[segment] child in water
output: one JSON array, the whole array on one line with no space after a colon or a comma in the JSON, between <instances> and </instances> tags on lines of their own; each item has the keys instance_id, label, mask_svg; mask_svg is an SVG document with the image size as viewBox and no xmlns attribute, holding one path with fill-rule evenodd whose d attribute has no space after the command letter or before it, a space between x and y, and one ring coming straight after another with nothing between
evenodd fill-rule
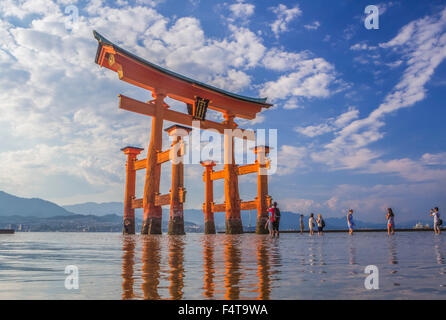
<instances>
[{"instance_id":1,"label":"child in water","mask_svg":"<svg viewBox=\"0 0 446 320\"><path fill-rule=\"evenodd\" d=\"M388 208L387 211L388 211L386 216L387 222L388 235L393 234L391 235L395 234L395 229L394 231L395 226L394 219L394 214L391 208Z\"/></svg>"}]
</instances>

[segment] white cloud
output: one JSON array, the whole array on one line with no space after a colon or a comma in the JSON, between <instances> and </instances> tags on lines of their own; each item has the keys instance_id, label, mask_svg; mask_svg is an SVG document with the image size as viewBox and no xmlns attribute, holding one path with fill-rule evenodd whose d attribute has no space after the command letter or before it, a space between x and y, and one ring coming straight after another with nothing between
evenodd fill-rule
<instances>
[{"instance_id":1,"label":"white cloud","mask_svg":"<svg viewBox=\"0 0 446 320\"><path fill-rule=\"evenodd\" d=\"M329 125L327 123L323 123L323 124L313 126L301 127L296 127L295 130L296 131L304 135L309 137L313 137L321 135L333 131L333 128Z\"/></svg>"},{"instance_id":2,"label":"white cloud","mask_svg":"<svg viewBox=\"0 0 446 320\"><path fill-rule=\"evenodd\" d=\"M424 99L425 95L425 85L430 79L435 69L446 57L446 8L441 13L437 15L416 20L403 27L399 33L391 40L379 46L383 48L391 48L395 50L401 50L407 61L407 67L398 83L387 95L381 105L369 114L366 118L355 120L335 133L335 138L325 146L325 150L317 153L311 158L340 168L351 168L364 166L377 157L377 153L365 148L369 144L380 139L385 135L380 130L385 124L384 117L402 108L407 108Z\"/></svg>"},{"instance_id":3,"label":"white cloud","mask_svg":"<svg viewBox=\"0 0 446 320\"><path fill-rule=\"evenodd\" d=\"M306 136L311 137L315 137L327 133L332 132L338 129L343 127L359 116L359 111L353 107L350 107L348 111L340 115L336 118L331 118L327 120L323 123L318 125L312 125L304 127L296 127L294 130Z\"/></svg>"},{"instance_id":4,"label":"white cloud","mask_svg":"<svg viewBox=\"0 0 446 320\"><path fill-rule=\"evenodd\" d=\"M289 110L303 108L303 107L299 102L297 98L298 97L292 97L286 101L283 106L284 109L288 109Z\"/></svg>"},{"instance_id":5,"label":"white cloud","mask_svg":"<svg viewBox=\"0 0 446 320\"><path fill-rule=\"evenodd\" d=\"M304 29L305 28L308 30L316 30L320 27L320 23L319 21L315 21L311 24L304 25Z\"/></svg>"},{"instance_id":6,"label":"white cloud","mask_svg":"<svg viewBox=\"0 0 446 320\"><path fill-rule=\"evenodd\" d=\"M286 211L303 214L307 215L313 211L318 210L321 206L321 205L315 201L310 199L292 198L282 198L284 199L279 198L277 201L278 205L281 210L282 211ZM296 221L296 224L298 224L298 221Z\"/></svg>"},{"instance_id":7,"label":"white cloud","mask_svg":"<svg viewBox=\"0 0 446 320\"><path fill-rule=\"evenodd\" d=\"M279 176L288 175L294 172L296 168L301 168L305 167L305 159L307 156L307 151L305 147L299 147L288 145L282 145L278 153L278 161L277 165L278 165L277 173Z\"/></svg>"},{"instance_id":8,"label":"white cloud","mask_svg":"<svg viewBox=\"0 0 446 320\"><path fill-rule=\"evenodd\" d=\"M288 52L281 50L278 48L270 48L265 55L262 62L266 68L278 71L287 71L292 70L299 67L303 61L309 60L311 56L311 52L307 51L303 51L298 53L292 52Z\"/></svg>"},{"instance_id":9,"label":"white cloud","mask_svg":"<svg viewBox=\"0 0 446 320\"><path fill-rule=\"evenodd\" d=\"M336 74L333 66L322 58L307 59L303 58L306 54L290 54L276 54L278 60L274 63L268 62L275 58L266 58L265 66L268 67L279 69L288 62L291 62L289 67L295 69L288 74L280 76L276 81L269 81L265 83L260 91L260 95L266 96L273 101L280 99L285 99L291 96L310 98L316 97L321 98L325 98L332 94L329 87L336 81Z\"/></svg>"},{"instance_id":10,"label":"white cloud","mask_svg":"<svg viewBox=\"0 0 446 320\"><path fill-rule=\"evenodd\" d=\"M240 0L235 3L229 6L229 8L235 18L245 19L248 18L254 14L255 6L252 4L248 3L244 3L243 0Z\"/></svg>"},{"instance_id":11,"label":"white cloud","mask_svg":"<svg viewBox=\"0 0 446 320\"><path fill-rule=\"evenodd\" d=\"M118 109L116 94L121 93L141 99L148 99L150 94L118 80L116 74L93 64L97 44L92 35L92 29L97 30L126 49L158 64L229 90L238 91L251 86L251 76L246 72L251 68L258 67L265 51L261 38L246 28L230 26L230 35L219 39L206 37L198 19L185 17L171 21L149 6L126 6L114 9L101 1L90 1L72 31L66 29L64 8L47 1L43 4L36 1L1 1L1 14L20 19L30 17L30 23L20 27L0 19L0 104L2 141L8 141L0 146L0 188L24 196L40 196L52 200L62 199L67 202L85 200L108 201L112 198L121 197L124 159L119 150L122 146L130 144L146 147L150 121L146 118ZM55 191L52 187L61 181L67 181L68 185Z\"/></svg>"},{"instance_id":12,"label":"white cloud","mask_svg":"<svg viewBox=\"0 0 446 320\"><path fill-rule=\"evenodd\" d=\"M446 168L431 168L426 165L446 165L446 156L444 152L439 154L424 154L419 161L415 161L407 158L385 161L379 160L372 164L368 168L364 168L364 172L373 173L387 173L399 175L408 181L417 181L444 180L446 177Z\"/></svg>"},{"instance_id":13,"label":"white cloud","mask_svg":"<svg viewBox=\"0 0 446 320\"><path fill-rule=\"evenodd\" d=\"M271 28L276 37L281 33L288 31L288 26L291 21L303 13L297 5L291 8L287 8L287 6L283 4L279 4L277 7L273 7L272 10L276 15L276 20L271 24Z\"/></svg>"},{"instance_id":14,"label":"white cloud","mask_svg":"<svg viewBox=\"0 0 446 320\"><path fill-rule=\"evenodd\" d=\"M370 46L365 43L358 43L356 44L351 46L350 49L351 50L355 51L366 50L375 50L379 47L375 46Z\"/></svg>"},{"instance_id":15,"label":"white cloud","mask_svg":"<svg viewBox=\"0 0 446 320\"><path fill-rule=\"evenodd\" d=\"M446 154L444 151L443 153L433 154L428 153L424 154L421 158L422 162L426 165L446 165Z\"/></svg>"}]
</instances>

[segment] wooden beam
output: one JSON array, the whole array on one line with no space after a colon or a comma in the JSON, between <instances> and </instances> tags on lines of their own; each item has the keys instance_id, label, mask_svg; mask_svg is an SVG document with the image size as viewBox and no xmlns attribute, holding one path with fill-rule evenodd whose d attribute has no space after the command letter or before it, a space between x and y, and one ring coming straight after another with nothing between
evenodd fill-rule
<instances>
[{"instance_id":1,"label":"wooden beam","mask_svg":"<svg viewBox=\"0 0 446 320\"><path fill-rule=\"evenodd\" d=\"M155 198L155 205L157 206L170 205L170 200L171 196L169 192L168 194L158 195ZM142 208L143 206L143 199L134 199L132 202L132 207L135 208Z\"/></svg>"},{"instance_id":2,"label":"wooden beam","mask_svg":"<svg viewBox=\"0 0 446 320\"><path fill-rule=\"evenodd\" d=\"M158 155L158 164L160 164L166 162L170 160L170 149L167 150L162 152L159 152Z\"/></svg>"},{"instance_id":3,"label":"wooden beam","mask_svg":"<svg viewBox=\"0 0 446 320\"><path fill-rule=\"evenodd\" d=\"M143 199L133 199L132 202L132 208L142 208L143 206Z\"/></svg>"},{"instance_id":4,"label":"wooden beam","mask_svg":"<svg viewBox=\"0 0 446 320\"><path fill-rule=\"evenodd\" d=\"M252 164L251 164L240 166L237 167L237 175L243 175L252 173L256 173L258 170L258 164L256 163Z\"/></svg>"},{"instance_id":5,"label":"wooden beam","mask_svg":"<svg viewBox=\"0 0 446 320\"><path fill-rule=\"evenodd\" d=\"M211 173L211 180L216 180L223 179L224 177L224 170L219 170L221 171L216 171Z\"/></svg>"},{"instance_id":6,"label":"wooden beam","mask_svg":"<svg viewBox=\"0 0 446 320\"><path fill-rule=\"evenodd\" d=\"M252 164L251 164L240 166L239 165L236 169L236 174L239 175L243 175L252 173L256 173L258 170L258 164L256 163ZM219 170L221 171L216 171L211 173L211 180L216 180L223 179L224 177L224 170Z\"/></svg>"},{"instance_id":7,"label":"wooden beam","mask_svg":"<svg viewBox=\"0 0 446 320\"><path fill-rule=\"evenodd\" d=\"M171 197L170 193L162 195L157 195L155 198L155 205L157 206L170 205L170 201Z\"/></svg>"},{"instance_id":8,"label":"wooden beam","mask_svg":"<svg viewBox=\"0 0 446 320\"><path fill-rule=\"evenodd\" d=\"M127 97L123 95L119 95L120 102L119 103L119 108L149 116L153 116L155 113L155 105L152 103L146 103ZM166 109L164 111L164 120L170 121L176 123L188 126L192 126L192 122L194 121L193 116L183 113L172 110ZM224 134L224 129L231 129L228 125L208 120L203 120L205 121L200 121L200 129L207 130L214 129L212 130L217 130L220 134ZM254 131L235 128L241 130L242 137L243 139L255 141L255 135Z\"/></svg>"},{"instance_id":9,"label":"wooden beam","mask_svg":"<svg viewBox=\"0 0 446 320\"><path fill-rule=\"evenodd\" d=\"M256 210L257 208L257 200L254 200L250 201L240 202L240 209L243 210ZM225 212L225 204L212 204L212 212Z\"/></svg>"},{"instance_id":10,"label":"wooden beam","mask_svg":"<svg viewBox=\"0 0 446 320\"><path fill-rule=\"evenodd\" d=\"M224 204L212 204L212 212L225 212L226 208L226 205Z\"/></svg>"},{"instance_id":11,"label":"wooden beam","mask_svg":"<svg viewBox=\"0 0 446 320\"><path fill-rule=\"evenodd\" d=\"M144 169L146 168L147 160L145 159L139 159L141 160L136 160L134 164L134 166L135 170L139 170Z\"/></svg>"},{"instance_id":12,"label":"wooden beam","mask_svg":"<svg viewBox=\"0 0 446 320\"><path fill-rule=\"evenodd\" d=\"M241 210L255 210L257 209L257 205L258 201L256 200L251 200L253 201L249 201L241 202Z\"/></svg>"}]
</instances>

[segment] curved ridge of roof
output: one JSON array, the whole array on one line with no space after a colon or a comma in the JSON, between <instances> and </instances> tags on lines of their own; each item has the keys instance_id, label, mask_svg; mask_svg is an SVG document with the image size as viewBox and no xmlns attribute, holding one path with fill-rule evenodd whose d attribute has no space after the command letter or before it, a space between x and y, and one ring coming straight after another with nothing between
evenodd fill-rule
<instances>
[{"instance_id":1,"label":"curved ridge of roof","mask_svg":"<svg viewBox=\"0 0 446 320\"><path fill-rule=\"evenodd\" d=\"M268 98L257 98L249 97L230 92L204 83L187 77L159 66L135 55L124 49L123 49L107 39L97 32L98 31L93 30L93 34L99 44L95 59L95 62L98 63L99 55L101 50L100 50L103 45L112 47L115 51L123 53L128 56L138 61L143 64L148 66L161 72L169 75L198 86L232 97L237 99L260 104L264 105L264 107L269 107L273 105L266 102Z\"/></svg>"}]
</instances>

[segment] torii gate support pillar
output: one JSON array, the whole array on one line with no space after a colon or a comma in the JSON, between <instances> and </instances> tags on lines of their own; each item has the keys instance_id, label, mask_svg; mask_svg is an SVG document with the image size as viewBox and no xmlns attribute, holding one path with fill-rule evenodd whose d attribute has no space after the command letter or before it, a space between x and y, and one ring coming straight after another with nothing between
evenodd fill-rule
<instances>
[{"instance_id":1,"label":"torii gate support pillar","mask_svg":"<svg viewBox=\"0 0 446 320\"><path fill-rule=\"evenodd\" d=\"M158 153L160 153L162 148L162 136L164 109L165 108L164 99L167 96L163 93L154 91L152 95L154 98L155 113L152 118L151 138L148 151L147 158L146 172L143 199L143 224L141 234L162 234L162 207L156 203L156 198L159 194L160 187L161 165L158 161Z\"/></svg>"},{"instance_id":2,"label":"torii gate support pillar","mask_svg":"<svg viewBox=\"0 0 446 320\"><path fill-rule=\"evenodd\" d=\"M268 217L268 209L270 198L268 195L268 177L267 173L268 165L268 161L267 156L269 152L269 146L260 146L253 148L256 155L256 162L258 166L257 173L257 215L256 234L267 234L269 230L265 227Z\"/></svg>"},{"instance_id":3,"label":"torii gate support pillar","mask_svg":"<svg viewBox=\"0 0 446 320\"><path fill-rule=\"evenodd\" d=\"M135 234L135 210L132 203L135 198L135 194L136 172L134 163L135 163L137 156L143 149L129 146L121 149L127 156L126 169L126 183L125 188L124 211L123 234Z\"/></svg>"},{"instance_id":4,"label":"torii gate support pillar","mask_svg":"<svg viewBox=\"0 0 446 320\"><path fill-rule=\"evenodd\" d=\"M214 214L212 206L213 206L213 182L212 177L213 167L215 166L215 162L211 161L204 161L200 163L205 167L205 171L203 175L203 179L205 183L205 204L204 202L203 207L205 218L205 234L215 234L216 232L214 218Z\"/></svg>"},{"instance_id":5,"label":"torii gate support pillar","mask_svg":"<svg viewBox=\"0 0 446 320\"><path fill-rule=\"evenodd\" d=\"M236 129L236 125L234 122L234 115L225 112L224 116L226 121L225 122L230 129L225 129L224 136L224 178L225 190L226 224L225 222L226 230L226 234L239 234L243 233L243 229L240 211L240 200L238 184L237 167L235 163L234 150L234 138L232 134L232 129Z\"/></svg>"},{"instance_id":6,"label":"torii gate support pillar","mask_svg":"<svg viewBox=\"0 0 446 320\"><path fill-rule=\"evenodd\" d=\"M188 135L191 129L177 125L175 125L165 129L169 135L173 137L173 142L171 147L172 175L172 181L170 193L171 195L170 212L168 228L168 235L185 235L184 225L183 203L185 199L184 178L184 166L183 162L184 146L183 137Z\"/></svg>"}]
</instances>

